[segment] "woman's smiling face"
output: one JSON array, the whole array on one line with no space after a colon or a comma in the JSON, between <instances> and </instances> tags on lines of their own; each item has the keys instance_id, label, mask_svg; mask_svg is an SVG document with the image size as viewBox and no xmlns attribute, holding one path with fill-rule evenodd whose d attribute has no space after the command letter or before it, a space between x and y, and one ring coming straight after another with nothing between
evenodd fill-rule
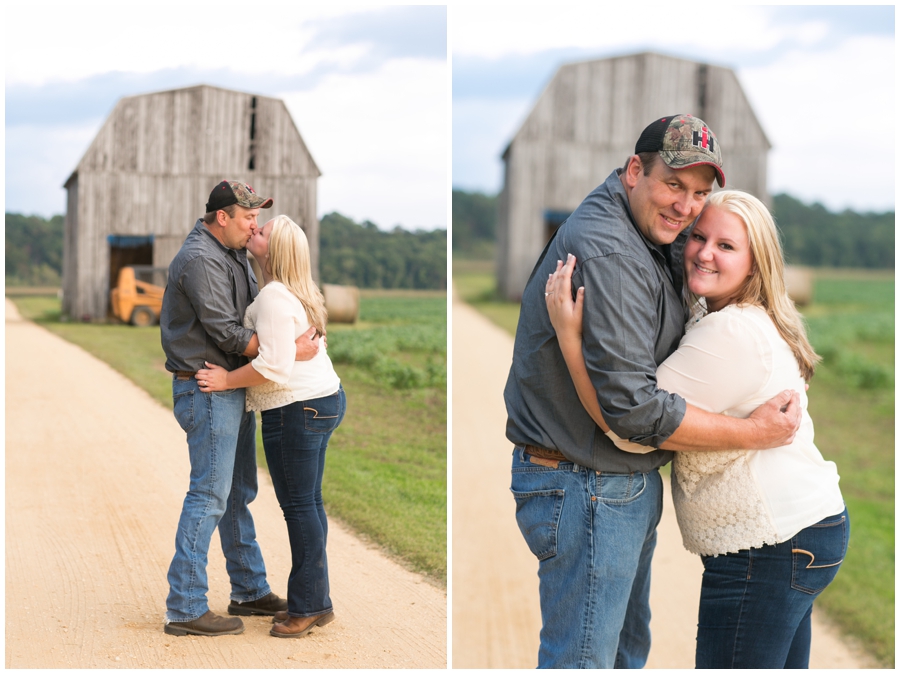
<instances>
[{"instance_id":1,"label":"woman's smiling face","mask_svg":"<svg viewBox=\"0 0 900 674\"><path fill-rule=\"evenodd\" d=\"M718 311L732 302L748 278L753 272L753 259L746 227L739 216L716 206L708 206L702 213L694 227L685 246L684 255L686 276L689 289L695 294L706 298L708 311Z\"/></svg>"}]
</instances>

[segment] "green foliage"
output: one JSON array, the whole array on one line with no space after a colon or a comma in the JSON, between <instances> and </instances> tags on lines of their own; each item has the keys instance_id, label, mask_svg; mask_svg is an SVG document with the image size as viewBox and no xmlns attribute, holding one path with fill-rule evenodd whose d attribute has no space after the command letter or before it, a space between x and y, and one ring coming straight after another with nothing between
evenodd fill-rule
<instances>
[{"instance_id":1,"label":"green foliage","mask_svg":"<svg viewBox=\"0 0 900 674\"><path fill-rule=\"evenodd\" d=\"M452 192L452 245L454 254L461 253L468 256L483 257L486 251L490 252L496 239L497 213L497 197L476 192L472 193L454 188Z\"/></svg>"},{"instance_id":2,"label":"green foliage","mask_svg":"<svg viewBox=\"0 0 900 674\"><path fill-rule=\"evenodd\" d=\"M320 232L320 277L323 282L367 288L447 289L447 231L443 230L410 232L398 227L386 233L368 220L360 225L336 212L322 217ZM59 285L62 268L64 216L58 215L46 220L40 217L6 213L6 249L5 256L7 285Z\"/></svg>"},{"instance_id":3,"label":"green foliage","mask_svg":"<svg viewBox=\"0 0 900 674\"><path fill-rule=\"evenodd\" d=\"M815 424L816 443L825 458L836 462L841 478L840 485L850 515L851 535L847 556L836 578L817 602L843 630L861 641L883 663L894 666L894 474L894 279L841 278L833 276L816 279L815 303L804 309L811 343L823 357L809 388L809 410Z\"/></svg>"},{"instance_id":4,"label":"green foliage","mask_svg":"<svg viewBox=\"0 0 900 674\"><path fill-rule=\"evenodd\" d=\"M786 258L790 263L817 267L894 268L895 215L893 211L882 213L859 213L849 210L834 214L817 203L808 206L786 194L779 194L773 198L773 212L782 235Z\"/></svg>"},{"instance_id":5,"label":"green foliage","mask_svg":"<svg viewBox=\"0 0 900 674\"><path fill-rule=\"evenodd\" d=\"M371 288L447 289L447 231L443 230L409 232L398 227L389 232L382 231L373 223L366 221L361 225L335 212L324 216L321 221L320 234L320 277L322 282Z\"/></svg>"},{"instance_id":6,"label":"green foliage","mask_svg":"<svg viewBox=\"0 0 900 674\"><path fill-rule=\"evenodd\" d=\"M328 350L333 362L351 364L367 371L372 378L396 389L413 389L446 386L446 297L425 299L399 298L366 298L363 304L360 327L353 330L329 329Z\"/></svg>"},{"instance_id":7,"label":"green foliage","mask_svg":"<svg viewBox=\"0 0 900 674\"><path fill-rule=\"evenodd\" d=\"M892 348L894 341L894 282L858 279L825 279L817 280L815 292L816 303L805 311L811 344L823 359L820 369L820 377L838 379L845 388L868 389L892 389L894 385L893 359L885 360L883 350Z\"/></svg>"},{"instance_id":8,"label":"green foliage","mask_svg":"<svg viewBox=\"0 0 900 674\"><path fill-rule=\"evenodd\" d=\"M36 216L25 216L20 214L7 212L5 220L5 272L7 285L59 286L62 272L63 240L64 216L56 215L49 220Z\"/></svg>"}]
</instances>

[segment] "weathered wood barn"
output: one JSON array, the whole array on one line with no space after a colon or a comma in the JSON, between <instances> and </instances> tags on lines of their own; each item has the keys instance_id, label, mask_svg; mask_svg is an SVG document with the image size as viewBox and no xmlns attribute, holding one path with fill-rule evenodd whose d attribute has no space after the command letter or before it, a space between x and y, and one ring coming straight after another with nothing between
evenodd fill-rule
<instances>
[{"instance_id":1,"label":"weathered wood barn","mask_svg":"<svg viewBox=\"0 0 900 674\"><path fill-rule=\"evenodd\" d=\"M248 182L261 195L274 198L273 208L260 213L260 226L271 216L284 213L301 225L309 238L314 276L318 278L319 225L316 215L317 179L321 174L283 102L278 99L204 85L121 98L63 187L67 190L63 271L63 311L74 319L101 320L107 317L110 288L116 283L119 269L127 265L168 266L198 218L203 215L210 191L222 179Z\"/></svg>"},{"instance_id":2,"label":"weathered wood barn","mask_svg":"<svg viewBox=\"0 0 900 674\"><path fill-rule=\"evenodd\" d=\"M747 190L768 203L766 188L768 141L732 69L651 53L639 54L568 64L559 68L502 155L505 166L504 184L499 198L497 275L499 293L512 300L519 300L534 263L553 232L595 187L631 155L640 133L650 122L667 115L686 113L700 117L712 127L722 146L727 187Z\"/></svg>"}]
</instances>

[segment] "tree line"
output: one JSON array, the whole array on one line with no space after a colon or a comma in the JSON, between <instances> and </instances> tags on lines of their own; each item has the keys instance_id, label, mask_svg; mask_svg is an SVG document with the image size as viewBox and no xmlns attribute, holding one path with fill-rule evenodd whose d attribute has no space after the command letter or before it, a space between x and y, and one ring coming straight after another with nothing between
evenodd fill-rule
<instances>
[{"instance_id":1,"label":"tree line","mask_svg":"<svg viewBox=\"0 0 900 674\"><path fill-rule=\"evenodd\" d=\"M56 215L48 220L38 216L26 216L15 213L6 213L5 224L5 285L59 286L62 272L64 216Z\"/></svg>"},{"instance_id":2,"label":"tree line","mask_svg":"<svg viewBox=\"0 0 900 674\"><path fill-rule=\"evenodd\" d=\"M894 269L895 211L859 213L849 209L837 213L829 211L819 203L808 205L783 192L772 199L772 211L781 234L786 259L791 264L818 267L838 267ZM454 189L452 193L452 248L454 253L467 257L484 257L485 246L492 247L496 239L497 215L497 197Z\"/></svg>"},{"instance_id":3,"label":"tree line","mask_svg":"<svg viewBox=\"0 0 900 674\"><path fill-rule=\"evenodd\" d=\"M369 220L359 224L335 212L322 217L320 231L320 278L321 282L370 288L447 289L447 231L443 230L409 232L399 227L384 232ZM60 284L62 269L64 216L56 215L48 220L38 216L26 216L16 213L6 213L5 250L6 285L55 286Z\"/></svg>"},{"instance_id":4,"label":"tree line","mask_svg":"<svg viewBox=\"0 0 900 674\"><path fill-rule=\"evenodd\" d=\"M371 288L447 289L447 232L443 229L428 231L418 230L413 232L397 227L390 231L382 231L373 223L367 220L360 224L336 212L322 216L320 230L320 278L322 282Z\"/></svg>"}]
</instances>

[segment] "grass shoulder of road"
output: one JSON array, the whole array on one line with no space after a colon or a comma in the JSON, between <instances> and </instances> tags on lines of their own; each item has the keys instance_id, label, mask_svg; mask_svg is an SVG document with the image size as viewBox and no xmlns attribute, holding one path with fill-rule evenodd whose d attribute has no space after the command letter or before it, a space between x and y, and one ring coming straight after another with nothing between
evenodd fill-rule
<instances>
[{"instance_id":1,"label":"grass shoulder of road","mask_svg":"<svg viewBox=\"0 0 900 674\"><path fill-rule=\"evenodd\" d=\"M894 666L895 594L895 504L894 283L894 271L868 270L815 269L814 303L802 308L813 345L823 358L809 389L809 410L816 427L816 444L825 458L836 463L841 477L840 485L850 515L851 534L847 556L834 582L822 594L817 603L840 628L886 666ZM492 262L454 259L454 287L459 297L514 336L520 308L518 303L502 301L497 294Z\"/></svg>"},{"instance_id":2,"label":"grass shoulder of road","mask_svg":"<svg viewBox=\"0 0 900 674\"><path fill-rule=\"evenodd\" d=\"M445 587L447 570L446 335L446 293L442 291L362 291L360 320L355 325L329 325L328 349L348 397L348 413L330 441L322 494L329 512L364 538L376 544L407 566ZM54 296L8 292L23 317L36 322L102 360L140 386L162 405L171 409L171 375L166 372L158 327L141 329L125 325L61 322L59 300ZM259 430L256 444L261 465L266 465Z\"/></svg>"}]
</instances>

